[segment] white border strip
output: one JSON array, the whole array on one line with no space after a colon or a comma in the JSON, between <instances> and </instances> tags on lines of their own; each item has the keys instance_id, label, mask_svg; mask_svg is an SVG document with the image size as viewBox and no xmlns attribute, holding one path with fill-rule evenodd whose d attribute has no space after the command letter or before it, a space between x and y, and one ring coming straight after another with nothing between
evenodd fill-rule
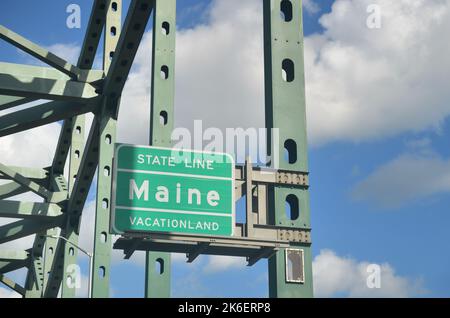
<instances>
[{"instance_id":1,"label":"white border strip","mask_svg":"<svg viewBox=\"0 0 450 318\"><path fill-rule=\"evenodd\" d=\"M117 168L117 172L140 173L144 174L161 175L177 176L186 177L193 177L203 179L211 179L220 180L231 181L232 179L233 178L222 177L212 176L200 175L190 174L174 173L157 171L137 170L119 168L118 170Z\"/></svg>"},{"instance_id":2,"label":"white border strip","mask_svg":"<svg viewBox=\"0 0 450 318\"><path fill-rule=\"evenodd\" d=\"M163 209L147 208L133 207L119 206L114 207L117 209L126 210L140 211L155 212L160 212L164 213L164 212L180 214L204 215L214 216L229 217L233 217L232 213L213 213L209 212L183 211L177 210Z\"/></svg>"}]
</instances>

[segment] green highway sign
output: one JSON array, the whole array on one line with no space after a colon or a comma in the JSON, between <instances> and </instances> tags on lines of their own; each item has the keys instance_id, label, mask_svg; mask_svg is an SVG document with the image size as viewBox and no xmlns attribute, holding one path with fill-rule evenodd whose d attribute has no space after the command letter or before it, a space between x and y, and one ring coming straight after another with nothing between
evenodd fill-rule
<instances>
[{"instance_id":1,"label":"green highway sign","mask_svg":"<svg viewBox=\"0 0 450 318\"><path fill-rule=\"evenodd\" d=\"M226 154L122 144L117 144L115 150L112 193L111 233L122 234L126 232L166 232L208 235L229 236L233 235L235 213L234 192L234 160L230 155Z\"/></svg>"}]
</instances>

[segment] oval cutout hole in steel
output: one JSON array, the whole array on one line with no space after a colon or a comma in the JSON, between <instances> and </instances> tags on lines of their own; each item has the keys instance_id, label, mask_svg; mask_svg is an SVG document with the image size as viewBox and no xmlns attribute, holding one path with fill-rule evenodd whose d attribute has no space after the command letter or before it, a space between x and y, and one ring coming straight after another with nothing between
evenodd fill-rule
<instances>
[{"instance_id":1,"label":"oval cutout hole in steel","mask_svg":"<svg viewBox=\"0 0 450 318\"><path fill-rule=\"evenodd\" d=\"M162 275L164 272L164 260L160 258L158 258L157 260L156 258L155 267L155 272L160 275Z\"/></svg>"},{"instance_id":2,"label":"oval cutout hole in steel","mask_svg":"<svg viewBox=\"0 0 450 318\"><path fill-rule=\"evenodd\" d=\"M102 243L106 243L107 239L107 234L106 232L102 232L100 235L101 244Z\"/></svg>"},{"instance_id":3,"label":"oval cutout hole in steel","mask_svg":"<svg viewBox=\"0 0 450 318\"><path fill-rule=\"evenodd\" d=\"M170 23L166 21L165 20L162 24L161 30L162 34L167 36L168 34L169 36L170 30Z\"/></svg>"},{"instance_id":4,"label":"oval cutout hole in steel","mask_svg":"<svg viewBox=\"0 0 450 318\"><path fill-rule=\"evenodd\" d=\"M283 21L288 22L289 22L292 20L293 16L293 9L292 2L288 0L282 0L280 4L280 15Z\"/></svg>"},{"instance_id":5,"label":"oval cutout hole in steel","mask_svg":"<svg viewBox=\"0 0 450 318\"><path fill-rule=\"evenodd\" d=\"M162 126L166 126L168 122L168 113L165 111L161 111L160 114L160 123Z\"/></svg>"},{"instance_id":6,"label":"oval cutout hole in steel","mask_svg":"<svg viewBox=\"0 0 450 318\"><path fill-rule=\"evenodd\" d=\"M293 221L298 219L299 217L299 204L298 197L292 194L289 194L286 198L285 206L286 210L286 215L288 219Z\"/></svg>"},{"instance_id":7,"label":"oval cutout hole in steel","mask_svg":"<svg viewBox=\"0 0 450 318\"><path fill-rule=\"evenodd\" d=\"M102 207L103 209L107 209L109 207L109 203L108 198L107 200L106 198L102 200Z\"/></svg>"},{"instance_id":8,"label":"oval cutout hole in steel","mask_svg":"<svg viewBox=\"0 0 450 318\"><path fill-rule=\"evenodd\" d=\"M294 62L290 59L284 59L282 63L282 76L283 80L287 82L291 82L294 81L295 77L295 69Z\"/></svg>"},{"instance_id":9,"label":"oval cutout hole in steel","mask_svg":"<svg viewBox=\"0 0 450 318\"><path fill-rule=\"evenodd\" d=\"M295 141L291 139L289 139L285 141L284 145L284 149L285 159L289 164L293 164L297 162L297 145Z\"/></svg>"},{"instance_id":10,"label":"oval cutout hole in steel","mask_svg":"<svg viewBox=\"0 0 450 318\"><path fill-rule=\"evenodd\" d=\"M169 70L168 66L164 65L161 67L161 71L160 73L161 77L163 80L167 80L169 76Z\"/></svg>"},{"instance_id":11,"label":"oval cutout hole in steel","mask_svg":"<svg viewBox=\"0 0 450 318\"><path fill-rule=\"evenodd\" d=\"M98 269L98 274L100 278L104 278L106 274L106 270L104 266L100 266Z\"/></svg>"}]
</instances>

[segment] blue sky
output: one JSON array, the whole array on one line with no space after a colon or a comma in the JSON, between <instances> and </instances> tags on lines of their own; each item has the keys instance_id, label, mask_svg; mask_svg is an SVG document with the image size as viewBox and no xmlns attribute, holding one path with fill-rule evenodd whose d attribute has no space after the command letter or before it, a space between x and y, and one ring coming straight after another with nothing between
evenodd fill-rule
<instances>
[{"instance_id":1,"label":"blue sky","mask_svg":"<svg viewBox=\"0 0 450 318\"><path fill-rule=\"evenodd\" d=\"M367 37L367 29L358 33L353 24L366 17L366 11L359 11L361 2L349 0L316 1L319 11L305 11L306 58L308 111L311 212L313 232L313 252L316 266L328 261L329 272L320 277L319 296L367 296L372 294L357 293L348 281L361 279L361 274L356 272L362 263L386 264L387 291L376 295L413 296L448 296L450 292L450 256L447 245L450 240L448 207L450 203L450 153L448 142L450 135L449 108L443 83L429 84L443 76L435 69L449 70L449 63L438 60L450 51L448 45L438 46L433 35L426 32L427 23L418 37L430 45L423 51L428 60L406 65L401 64L415 47L407 35L415 30L410 18L421 17L437 30L444 30L448 25L435 18L423 17L417 8L405 15L400 4L388 4L384 1L371 1L383 5L386 26L375 32L373 38ZM56 53L73 61L77 48L81 45L89 14L91 0L45 1L36 2L3 0L0 12L0 23L20 34L44 46L59 49ZM178 259L173 266L172 290L174 296L266 297L268 293L265 260L250 268L241 265L245 262L234 261L227 263L202 256L197 262L189 266ZM228 12L224 1L180 0L177 13L181 43L188 45L195 36L208 35L208 28L214 28L218 18L210 12ZM139 297L143 295L144 267L138 262L116 262L111 275L112 294L116 297ZM34 63L32 59L6 44L0 42L0 59L7 62ZM65 25L67 4L80 4L82 14L82 29L68 29ZM177 79L182 94L186 94L185 74L189 69L183 61L192 58L193 52L179 48L180 56L180 74ZM442 16L450 14L450 7L442 1L434 0L419 5L434 10L440 5ZM143 143L146 137L123 127L124 141ZM396 23L406 23L393 40L385 33ZM246 121L245 114L238 121L240 125L259 125L262 114L254 122ZM334 271L343 262L350 271L344 275ZM146 73L138 62L135 72L136 78ZM188 104L190 96L180 95L175 106L179 109L185 96ZM325 285L335 278L340 282L340 287ZM205 118L206 123L217 124L217 118ZM238 96L251 99L237 87ZM204 101L205 96L196 96L191 101ZM185 123L181 116L176 119L179 126ZM363 76L359 73L365 66L367 71ZM260 83L253 92L261 92ZM134 116L127 114L124 122ZM81 259L84 267L87 260Z\"/></svg>"}]
</instances>

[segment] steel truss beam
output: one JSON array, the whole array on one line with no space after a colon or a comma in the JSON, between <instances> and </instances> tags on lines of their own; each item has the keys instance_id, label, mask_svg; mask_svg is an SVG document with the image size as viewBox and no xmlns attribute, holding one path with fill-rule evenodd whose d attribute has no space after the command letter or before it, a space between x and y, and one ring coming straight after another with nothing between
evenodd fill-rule
<instances>
[{"instance_id":1,"label":"steel truss beam","mask_svg":"<svg viewBox=\"0 0 450 318\"><path fill-rule=\"evenodd\" d=\"M65 191L57 192L53 192L48 190L44 187L37 183L25 177L16 171L12 170L14 169L0 163L0 171L2 175L7 177L39 196L45 199L49 202L56 203L63 201L67 198L67 194Z\"/></svg>"},{"instance_id":2,"label":"steel truss beam","mask_svg":"<svg viewBox=\"0 0 450 318\"><path fill-rule=\"evenodd\" d=\"M96 87L86 81L92 80L92 81L101 79L103 74L98 72L84 72L81 80L74 80L67 77L63 74L52 69L35 66L30 66L7 63L1 63L0 68L0 94L5 95L23 97L27 98L42 99L63 100L79 102L86 102L98 96L96 92Z\"/></svg>"},{"instance_id":3,"label":"steel truss beam","mask_svg":"<svg viewBox=\"0 0 450 318\"><path fill-rule=\"evenodd\" d=\"M0 200L3 200L10 197L21 194L29 191L28 190L28 189L15 182L9 182L9 183L2 185L0 185Z\"/></svg>"},{"instance_id":4,"label":"steel truss beam","mask_svg":"<svg viewBox=\"0 0 450 318\"><path fill-rule=\"evenodd\" d=\"M55 122L62 120L68 117L71 117L87 113L96 111L98 107L96 103L77 103L69 102L53 101L8 114L0 117L0 137L9 135Z\"/></svg>"},{"instance_id":5,"label":"steel truss beam","mask_svg":"<svg viewBox=\"0 0 450 318\"><path fill-rule=\"evenodd\" d=\"M0 250L0 261L23 261L27 260L29 256L29 252L25 251L9 250Z\"/></svg>"},{"instance_id":6,"label":"steel truss beam","mask_svg":"<svg viewBox=\"0 0 450 318\"><path fill-rule=\"evenodd\" d=\"M0 261L0 273L4 274L7 273L26 267L29 265L29 260L27 259L28 260L12 261Z\"/></svg>"},{"instance_id":7,"label":"steel truss beam","mask_svg":"<svg viewBox=\"0 0 450 318\"><path fill-rule=\"evenodd\" d=\"M20 218L24 219L33 220L52 221L52 219L62 216L61 208L57 204L41 203L30 202L10 201L2 200L0 203L0 217L13 218Z\"/></svg>"},{"instance_id":8,"label":"steel truss beam","mask_svg":"<svg viewBox=\"0 0 450 318\"><path fill-rule=\"evenodd\" d=\"M54 159L50 171L52 177L62 175L69 150L71 146L71 161L70 178L69 183L71 187L70 194L74 185L74 178L78 173L78 167L80 166L81 158L84 158L83 162L87 168L85 169L87 174L83 176L81 184L78 190L85 193L75 201L72 196L72 212L76 212L74 216L79 218L90 184L96 167L95 163L92 159L98 151L97 141L89 145L90 155L86 157L84 155L84 114L79 116L65 119L63 124ZM46 235L53 235L57 233L59 229L51 228L37 235L33 247L34 254L42 254L42 245L46 248L45 271L50 273L47 279L47 275L42 281L42 285L39 291L32 294L29 296L51 296L56 297L63 274L66 268L70 263L65 262L64 254L69 254L69 248L65 248L62 243L55 240L47 240ZM108 0L95 0L93 6L81 52L77 66L80 70L89 69L92 67L99 43L100 36L105 24L105 20L107 4ZM62 234L66 233L69 238L72 233L76 233L77 238L78 227L78 223L71 220L62 229ZM27 276L28 287L36 288L37 276L40 273L30 270ZM99 138L94 134L98 133L98 128L93 125L92 134L90 140ZM35 258L33 267L38 269L38 264L42 265L41 260ZM90 172L90 176L86 177Z\"/></svg>"},{"instance_id":9,"label":"steel truss beam","mask_svg":"<svg viewBox=\"0 0 450 318\"><path fill-rule=\"evenodd\" d=\"M62 222L61 217L56 217L50 221L23 220L21 220L4 225L0 227L0 244L4 243L21 238L34 234L46 229L61 225Z\"/></svg>"},{"instance_id":10,"label":"steel truss beam","mask_svg":"<svg viewBox=\"0 0 450 318\"><path fill-rule=\"evenodd\" d=\"M0 95L0 111L4 110L20 105L33 101L35 99L30 98L18 97L16 96Z\"/></svg>"},{"instance_id":11,"label":"steel truss beam","mask_svg":"<svg viewBox=\"0 0 450 318\"><path fill-rule=\"evenodd\" d=\"M77 67L72 65L63 59L57 56L45 49L14 32L1 25L0 26L0 38L6 41L43 62L51 66L55 69L67 75L73 79L77 80L81 74L81 70Z\"/></svg>"},{"instance_id":12,"label":"steel truss beam","mask_svg":"<svg viewBox=\"0 0 450 318\"><path fill-rule=\"evenodd\" d=\"M0 274L0 282L1 282L5 285L18 293L23 296L25 295L26 291L26 289L13 281L2 274Z\"/></svg>"}]
</instances>

